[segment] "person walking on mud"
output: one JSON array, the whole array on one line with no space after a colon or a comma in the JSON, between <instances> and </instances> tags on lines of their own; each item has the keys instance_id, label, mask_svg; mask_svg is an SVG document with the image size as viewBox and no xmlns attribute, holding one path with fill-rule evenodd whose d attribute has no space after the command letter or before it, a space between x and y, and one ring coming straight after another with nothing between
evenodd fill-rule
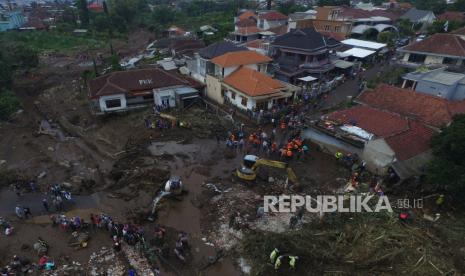
<instances>
[{"instance_id":1,"label":"person walking on mud","mask_svg":"<svg viewBox=\"0 0 465 276\"><path fill-rule=\"evenodd\" d=\"M49 211L49 204L47 200L47 198L43 198L42 201L42 202L43 207L48 214Z\"/></svg>"}]
</instances>

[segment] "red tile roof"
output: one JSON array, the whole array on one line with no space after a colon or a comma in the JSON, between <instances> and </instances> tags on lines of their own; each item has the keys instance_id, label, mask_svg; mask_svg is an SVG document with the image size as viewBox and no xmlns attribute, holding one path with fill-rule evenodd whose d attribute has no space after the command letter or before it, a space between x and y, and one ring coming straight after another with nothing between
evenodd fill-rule
<instances>
[{"instance_id":1,"label":"red tile roof","mask_svg":"<svg viewBox=\"0 0 465 276\"><path fill-rule=\"evenodd\" d=\"M409 129L409 127L407 119L400 116L400 115L361 105L347 109L336 111L328 115L328 119L335 121L341 124L346 124L355 125L379 137L385 137L405 131Z\"/></svg>"},{"instance_id":2,"label":"red tile roof","mask_svg":"<svg viewBox=\"0 0 465 276\"><path fill-rule=\"evenodd\" d=\"M287 20L288 18L287 16L279 12L275 11L271 11L267 12L259 14L259 19L262 19L270 21L283 20Z\"/></svg>"},{"instance_id":3,"label":"red tile roof","mask_svg":"<svg viewBox=\"0 0 465 276\"><path fill-rule=\"evenodd\" d=\"M234 24L238 27L242 27L241 28L245 27L249 27L256 26L257 24L257 22L255 20L251 19L244 19L239 21Z\"/></svg>"},{"instance_id":4,"label":"red tile roof","mask_svg":"<svg viewBox=\"0 0 465 276\"><path fill-rule=\"evenodd\" d=\"M435 34L422 41L416 42L400 49L403 50L416 52L431 53L440 55L444 55L457 56L461 57L465 56L465 41L459 37L455 35L447 34Z\"/></svg>"},{"instance_id":5,"label":"red tile roof","mask_svg":"<svg viewBox=\"0 0 465 276\"><path fill-rule=\"evenodd\" d=\"M224 79L224 83L230 86L247 95L252 97L261 96L277 93L281 89L285 86L280 82L272 78L257 71L246 67L241 67L229 75Z\"/></svg>"},{"instance_id":6,"label":"red tile roof","mask_svg":"<svg viewBox=\"0 0 465 276\"><path fill-rule=\"evenodd\" d=\"M358 97L357 101L372 107L394 112L411 118L415 118L429 125L436 127L441 127L451 122L453 115L464 112L465 110L465 101L457 102L451 102L441 98L409 90L383 84L382 84L373 90L366 90Z\"/></svg>"},{"instance_id":7,"label":"red tile roof","mask_svg":"<svg viewBox=\"0 0 465 276\"><path fill-rule=\"evenodd\" d=\"M410 128L406 131L396 135L389 137L385 138L386 143L388 144L395 153L397 159L402 161L407 160L413 157L426 151L430 148L430 143L431 139L435 132L431 129L418 122L413 120L409 120Z\"/></svg>"},{"instance_id":8,"label":"red tile roof","mask_svg":"<svg viewBox=\"0 0 465 276\"><path fill-rule=\"evenodd\" d=\"M259 39L255 39L257 40L250 41L245 44L246 47L253 48L261 48L261 47L263 44L263 40Z\"/></svg>"},{"instance_id":9,"label":"red tile roof","mask_svg":"<svg viewBox=\"0 0 465 276\"><path fill-rule=\"evenodd\" d=\"M240 27L236 30L234 32L235 34L244 35L249 35L256 34L262 31L261 29L255 26L251 26L249 27Z\"/></svg>"},{"instance_id":10,"label":"red tile roof","mask_svg":"<svg viewBox=\"0 0 465 276\"><path fill-rule=\"evenodd\" d=\"M461 27L463 28L460 28L451 32L451 34L458 35L465 35L465 27Z\"/></svg>"},{"instance_id":11,"label":"red tile roof","mask_svg":"<svg viewBox=\"0 0 465 276\"><path fill-rule=\"evenodd\" d=\"M241 20L253 18L256 18L257 17L255 13L252 11L246 11L244 12L238 16L238 19Z\"/></svg>"},{"instance_id":12,"label":"red tile roof","mask_svg":"<svg viewBox=\"0 0 465 276\"><path fill-rule=\"evenodd\" d=\"M228 67L244 65L253 64L266 63L272 61L272 59L264 55L258 53L254 51L246 50L248 51L241 51L229 52L220 56L213 58L211 62L222 67Z\"/></svg>"},{"instance_id":13,"label":"red tile roof","mask_svg":"<svg viewBox=\"0 0 465 276\"><path fill-rule=\"evenodd\" d=\"M271 28L267 29L269 30L266 30L274 33L279 36L279 35L283 35L283 34L287 33L288 27L287 25L283 25L275 27Z\"/></svg>"},{"instance_id":14,"label":"red tile roof","mask_svg":"<svg viewBox=\"0 0 465 276\"><path fill-rule=\"evenodd\" d=\"M149 92L156 88L175 86L180 85L188 85L191 83L183 78L158 68L152 68L148 69L143 69L115 72L94 79L89 82L89 97L92 99L97 99L101 96L119 94L128 94L142 92Z\"/></svg>"},{"instance_id":15,"label":"red tile roof","mask_svg":"<svg viewBox=\"0 0 465 276\"><path fill-rule=\"evenodd\" d=\"M461 22L465 20L465 15L463 12L449 11L444 12L444 13L437 16L437 19L441 21L454 21Z\"/></svg>"}]
</instances>

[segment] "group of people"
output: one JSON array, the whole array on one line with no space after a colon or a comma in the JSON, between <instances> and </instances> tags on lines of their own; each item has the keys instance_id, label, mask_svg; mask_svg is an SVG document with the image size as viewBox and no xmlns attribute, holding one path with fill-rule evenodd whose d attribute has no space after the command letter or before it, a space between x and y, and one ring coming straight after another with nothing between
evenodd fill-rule
<instances>
[{"instance_id":1,"label":"group of people","mask_svg":"<svg viewBox=\"0 0 465 276\"><path fill-rule=\"evenodd\" d=\"M276 247L270 254L270 261L272 265L274 265L275 270L279 270L285 258L287 257L289 261L289 265L290 269L294 270L296 266L296 263L299 258L298 256L292 255L287 255L289 254L284 255L280 255L279 256L280 252Z\"/></svg>"},{"instance_id":2,"label":"group of people","mask_svg":"<svg viewBox=\"0 0 465 276\"><path fill-rule=\"evenodd\" d=\"M284 159L288 161L292 160L295 156L299 159L303 156L307 155L309 148L306 144L303 144L302 138L298 137L294 137L296 138L289 139L287 144L284 146L279 150L281 158L282 159Z\"/></svg>"},{"instance_id":3,"label":"group of people","mask_svg":"<svg viewBox=\"0 0 465 276\"><path fill-rule=\"evenodd\" d=\"M166 119L160 117L155 120L153 120L153 121L147 118L144 119L144 122L147 129L156 129L161 130L170 129L174 127L174 123Z\"/></svg>"},{"instance_id":4,"label":"group of people","mask_svg":"<svg viewBox=\"0 0 465 276\"><path fill-rule=\"evenodd\" d=\"M84 229L88 228L88 223L84 223L86 222L78 216L68 218L63 214L59 215L51 215L50 218L54 227L58 226L65 231L70 230L73 232L80 229Z\"/></svg>"}]
</instances>

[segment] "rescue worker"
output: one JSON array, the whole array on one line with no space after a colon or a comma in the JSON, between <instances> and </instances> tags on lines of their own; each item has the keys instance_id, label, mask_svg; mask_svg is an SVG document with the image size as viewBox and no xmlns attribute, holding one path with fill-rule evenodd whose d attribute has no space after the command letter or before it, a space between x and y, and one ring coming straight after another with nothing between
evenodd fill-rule
<instances>
[{"instance_id":1,"label":"rescue worker","mask_svg":"<svg viewBox=\"0 0 465 276\"><path fill-rule=\"evenodd\" d=\"M276 248L271 252L270 257L270 261L273 265L275 263L277 256L278 258L279 250Z\"/></svg>"},{"instance_id":2,"label":"rescue worker","mask_svg":"<svg viewBox=\"0 0 465 276\"><path fill-rule=\"evenodd\" d=\"M289 256L289 265L292 270L296 269L295 268L296 260L298 260L298 256Z\"/></svg>"},{"instance_id":3,"label":"rescue worker","mask_svg":"<svg viewBox=\"0 0 465 276\"><path fill-rule=\"evenodd\" d=\"M440 194L436 200L436 205L439 211L441 209L444 202L444 196L442 193L441 196Z\"/></svg>"},{"instance_id":4,"label":"rescue worker","mask_svg":"<svg viewBox=\"0 0 465 276\"><path fill-rule=\"evenodd\" d=\"M343 153L339 152L336 152L335 155L336 159L339 160L344 156Z\"/></svg>"},{"instance_id":5,"label":"rescue worker","mask_svg":"<svg viewBox=\"0 0 465 276\"><path fill-rule=\"evenodd\" d=\"M276 259L274 267L276 271L277 270L280 268L282 261L280 260L284 257L280 256Z\"/></svg>"}]
</instances>

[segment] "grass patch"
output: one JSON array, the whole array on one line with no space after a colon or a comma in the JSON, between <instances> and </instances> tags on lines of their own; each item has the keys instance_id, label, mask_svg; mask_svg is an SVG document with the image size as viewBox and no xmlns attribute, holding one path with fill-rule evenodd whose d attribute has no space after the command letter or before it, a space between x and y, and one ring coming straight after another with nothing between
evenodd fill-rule
<instances>
[{"instance_id":1,"label":"grass patch","mask_svg":"<svg viewBox=\"0 0 465 276\"><path fill-rule=\"evenodd\" d=\"M48 51L61 52L66 52L85 47L87 49L96 49L104 47L107 43L107 39L106 35L100 34L91 34L77 35L70 33L55 31L32 31L30 32L7 32L0 34L0 44L6 45L7 44L23 43L40 52Z\"/></svg>"}]
</instances>

